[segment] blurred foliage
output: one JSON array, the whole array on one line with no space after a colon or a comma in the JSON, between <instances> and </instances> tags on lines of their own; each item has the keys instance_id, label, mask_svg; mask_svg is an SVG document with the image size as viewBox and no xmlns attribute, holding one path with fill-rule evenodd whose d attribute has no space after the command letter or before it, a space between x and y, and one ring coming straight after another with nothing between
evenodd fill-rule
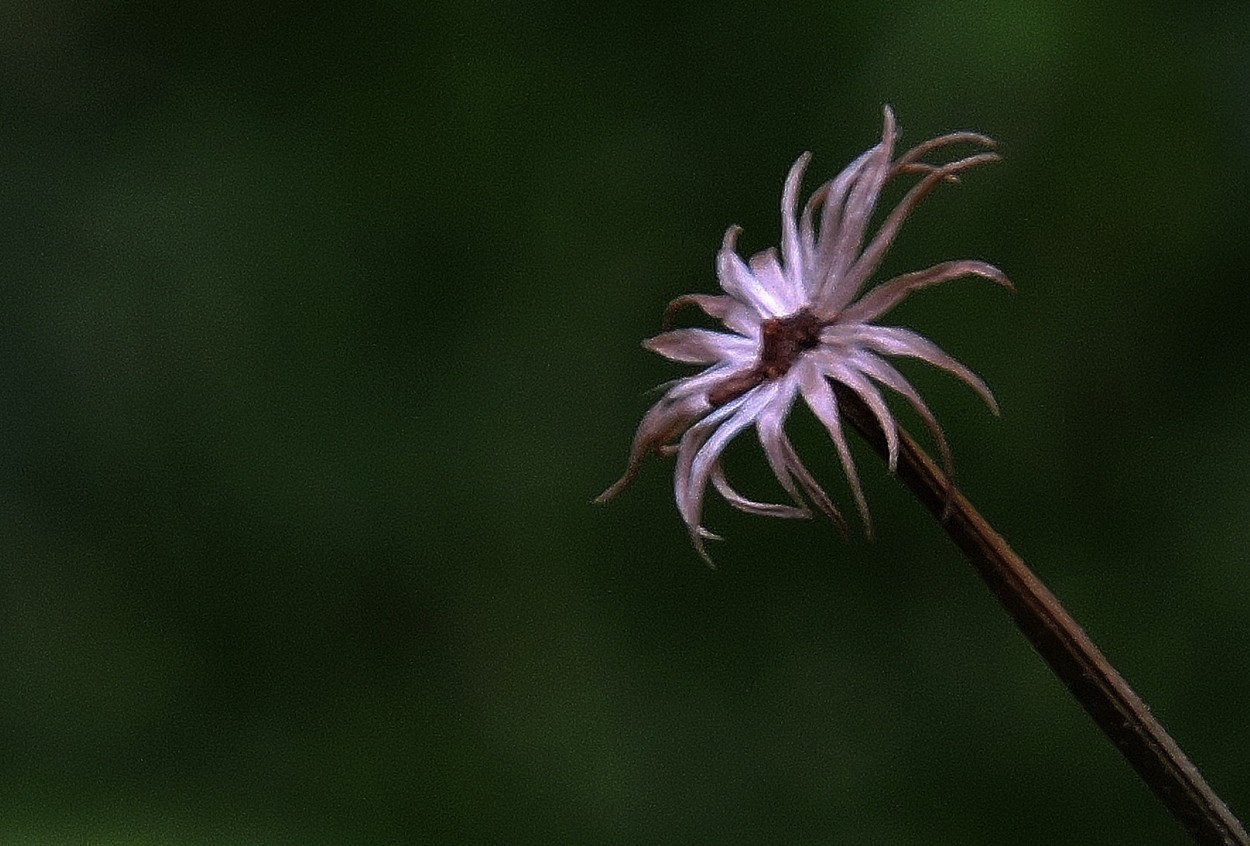
<instances>
[{"instance_id":1,"label":"blurred foliage","mask_svg":"<svg viewBox=\"0 0 1250 846\"><path fill-rule=\"evenodd\" d=\"M673 295L714 289L712 258L726 224L742 223L748 251L775 242L781 177L800 150L814 150L813 185L875 141L883 102L895 106L907 142L966 127L997 136L1006 160L936 194L904 230L886 272L962 256L994 260L1016 280L1014 298L972 280L922 295L896 313L984 375L1005 411L995 420L954 379L910 369L949 431L963 487L1082 620L1236 810L1250 815L1250 574L1250 447L1246 447L1250 164L1250 7L1243 3L913 2L782 5L675 3L174 4L23 0L5 4L0 32L0 238L4 259L0 344L0 843L1002 843L1185 843L1185 837L1029 650L939 531L864 449L858 450L879 537L844 541L827 525L760 521L711 506L719 569L705 570L686 542L661 461L609 509L588 503L620 470L650 389L676 370L637 348ZM836 460L810 419L798 418L795 439L822 479L837 479ZM744 489L768 491L768 472L745 438L729 459Z\"/></svg>"}]
</instances>

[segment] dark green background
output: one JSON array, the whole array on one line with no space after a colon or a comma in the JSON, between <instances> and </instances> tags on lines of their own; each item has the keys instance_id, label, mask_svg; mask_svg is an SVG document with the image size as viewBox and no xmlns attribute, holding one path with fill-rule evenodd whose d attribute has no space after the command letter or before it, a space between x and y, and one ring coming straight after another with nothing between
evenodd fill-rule
<instances>
[{"instance_id":1,"label":"dark green background","mask_svg":"<svg viewBox=\"0 0 1250 846\"><path fill-rule=\"evenodd\" d=\"M0 43L0 843L1183 844L1185 837L1029 649L931 519L857 442L878 538L842 540L827 522L782 523L708 507L719 569L707 570L688 546L662 461L608 509L589 500L617 476L652 386L684 371L638 349L672 296L715 289L713 257L725 225L742 223L746 252L775 243L780 182L797 153L813 150L812 186L876 141L884 102L895 106L907 143L959 128L997 136L1005 160L935 194L905 228L885 273L971 256L999 263L1018 284L1015 297L973 279L921 294L891 317L931 336L993 385L1004 411L996 420L955 379L908 367L948 430L964 489L1067 603L1237 811L1250 814L1250 382L1250 214L1250 4L1113 2L602 3L564 8L518 3L177 4L35 0L3 4ZM807 414L791 427L799 449L841 503L850 503L831 447ZM776 495L749 436L728 457L742 489Z\"/></svg>"}]
</instances>

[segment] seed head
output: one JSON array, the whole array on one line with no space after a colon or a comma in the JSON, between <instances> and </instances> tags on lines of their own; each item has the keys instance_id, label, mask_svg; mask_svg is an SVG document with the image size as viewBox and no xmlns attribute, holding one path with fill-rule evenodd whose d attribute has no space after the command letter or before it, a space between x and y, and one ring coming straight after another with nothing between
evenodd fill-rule
<instances>
[{"instance_id":1,"label":"seed head","mask_svg":"<svg viewBox=\"0 0 1250 846\"><path fill-rule=\"evenodd\" d=\"M961 131L932 139L894 157L895 120L887 105L881 141L812 193L799 214L796 197L811 154L800 155L785 180L781 204L782 226L780 253L771 247L744 262L735 249L739 227L728 228L716 260L721 295L687 294L672 301L665 313L665 329L676 312L692 304L723 324L725 332L693 328L671 329L643 342L644 347L674 361L706 366L700 373L672 382L637 428L625 474L595 501L609 501L634 479L647 454L676 455L675 499L697 552L710 562L703 541L718 538L702 526L702 505L709 481L731 506L748 513L789 518L812 516L812 505L844 528L844 518L796 454L783 425L800 395L831 436L867 532L872 533L868 510L843 430L832 379L856 393L872 411L886 436L891 472L898 456L898 425L881 391L882 386L903 397L923 419L949 468L951 456L944 433L923 399L886 357L910 357L923 360L962 379L997 413L996 401L982 380L927 339L905 328L876 325L878 319L914 291L964 276L979 276L1012 287L1000 269L979 260L952 260L886 280L861 295L908 215L932 189L977 165L998 159L993 152L980 152L938 166L922 160L932 152L959 144L993 148L989 137ZM760 503L740 495L727 481L720 461L724 450L739 433L754 425L768 464L793 504ZM894 178L916 174L919 179L864 242L882 189Z\"/></svg>"}]
</instances>

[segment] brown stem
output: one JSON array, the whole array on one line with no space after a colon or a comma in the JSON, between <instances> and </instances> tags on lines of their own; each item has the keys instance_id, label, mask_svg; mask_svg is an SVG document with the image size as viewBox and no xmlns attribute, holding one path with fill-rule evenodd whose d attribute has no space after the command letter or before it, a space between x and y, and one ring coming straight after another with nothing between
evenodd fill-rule
<instances>
[{"instance_id":1,"label":"brown stem","mask_svg":"<svg viewBox=\"0 0 1250 846\"><path fill-rule=\"evenodd\" d=\"M945 475L905 431L900 430L900 449L897 474L941 524L1040 655L1145 782L1198 843L1226 846L1250 846L1250 840L1244 828L1141 700L1049 590L960 492L951 490ZM886 440L874 415L854 393L837 385L839 403L846 416L878 453L886 455Z\"/></svg>"}]
</instances>

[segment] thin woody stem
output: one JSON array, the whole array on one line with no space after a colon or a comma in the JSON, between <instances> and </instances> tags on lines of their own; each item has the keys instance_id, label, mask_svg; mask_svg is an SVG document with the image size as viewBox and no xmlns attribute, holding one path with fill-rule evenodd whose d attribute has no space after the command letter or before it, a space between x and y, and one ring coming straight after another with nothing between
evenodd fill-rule
<instances>
[{"instance_id":1,"label":"thin woody stem","mask_svg":"<svg viewBox=\"0 0 1250 846\"><path fill-rule=\"evenodd\" d=\"M897 476L934 515L1026 637L1095 722L1168 809L1188 831L1196 843L1226 846L1250 846L1245 829L1141 700L1049 590L960 492L951 489L946 476L906 432L901 430ZM854 392L835 384L840 407L848 419L880 455L886 456L886 439L874 415Z\"/></svg>"}]
</instances>

